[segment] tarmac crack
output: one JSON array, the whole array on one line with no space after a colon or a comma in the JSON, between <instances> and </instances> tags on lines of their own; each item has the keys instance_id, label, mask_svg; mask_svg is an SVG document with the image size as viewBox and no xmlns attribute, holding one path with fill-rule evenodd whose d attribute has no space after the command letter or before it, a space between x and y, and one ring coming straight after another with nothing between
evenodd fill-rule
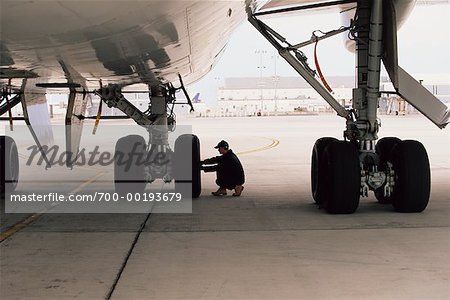
<instances>
[{"instance_id":1,"label":"tarmac crack","mask_svg":"<svg viewBox=\"0 0 450 300\"><path fill-rule=\"evenodd\" d=\"M117 273L114 281L107 294L105 298L107 300L111 299L112 296L115 290L123 272L124 271L137 243L139 239L141 234L146 226L147 223L152 213L148 213L145 219L141 224L139 229L136 234L130 247L122 263L118 273Z\"/></svg>"}]
</instances>

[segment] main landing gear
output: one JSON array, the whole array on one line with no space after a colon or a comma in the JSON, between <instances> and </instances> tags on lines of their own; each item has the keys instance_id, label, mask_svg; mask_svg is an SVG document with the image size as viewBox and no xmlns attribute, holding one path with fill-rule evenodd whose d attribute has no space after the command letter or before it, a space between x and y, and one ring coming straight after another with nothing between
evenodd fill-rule
<instances>
[{"instance_id":1,"label":"main landing gear","mask_svg":"<svg viewBox=\"0 0 450 300\"><path fill-rule=\"evenodd\" d=\"M291 44L279 33L259 19L259 15L276 14L284 11L283 9L249 14L249 22L276 48L278 52L323 98L338 114L346 120L346 128L341 141L331 137L324 137L317 140L312 150L311 180L312 196L317 204L331 214L350 214L356 211L361 197L367 197L370 191L374 192L379 203L392 204L397 212L414 213L422 212L427 206L430 194L430 167L426 150L420 142L389 137L382 138L377 142L380 122L377 116L378 103L380 95L380 78L381 62L383 62L397 93L440 128L445 127L450 121L450 112L447 107L402 69L398 66L396 8L397 2L389 0L358 1L356 3L355 15L348 26L316 36L315 31L309 41L296 44ZM345 31L349 31L348 37L356 43L357 86L353 89L352 109L346 109L332 95L318 68L323 85L316 78L316 72L309 67L306 56L300 48ZM316 6L313 4L290 9L304 10ZM317 4L321 7L327 4Z\"/></svg>"},{"instance_id":2,"label":"main landing gear","mask_svg":"<svg viewBox=\"0 0 450 300\"><path fill-rule=\"evenodd\" d=\"M142 193L145 189L146 185L159 177L168 183L174 180L175 186L175 190L183 193L192 198L198 198L201 193L200 145L198 137L192 134L183 134L176 139L174 149L167 148L160 152L147 146L144 138L139 135L130 135L121 138L117 141L115 149L114 176L114 182L116 193L123 194L134 192ZM161 162L161 158L169 162L167 165ZM191 153L192 161L186 156ZM153 144L153 148L157 148ZM162 158L161 153L164 153Z\"/></svg>"},{"instance_id":3,"label":"main landing gear","mask_svg":"<svg viewBox=\"0 0 450 300\"><path fill-rule=\"evenodd\" d=\"M8 136L0 136L0 198L3 198L5 191L10 192L15 192L19 179L19 161L17 145L12 137ZM12 129L14 119L12 112L12 108L20 103L21 99L20 95L16 95L10 99L11 94L11 90L10 86L11 82L10 80L8 86L1 90L0 101L0 116L8 113L8 118L6 118L10 123Z\"/></svg>"},{"instance_id":4,"label":"main landing gear","mask_svg":"<svg viewBox=\"0 0 450 300\"><path fill-rule=\"evenodd\" d=\"M342 141L332 138L320 138L315 144L313 149L311 175L313 199L321 206L325 208L329 213L353 213L358 207L360 195L360 168L358 154L358 149L354 143L346 141Z\"/></svg>"},{"instance_id":5,"label":"main landing gear","mask_svg":"<svg viewBox=\"0 0 450 300\"><path fill-rule=\"evenodd\" d=\"M8 136L0 136L0 194L2 198L6 190L8 192L14 192L18 184L19 176L19 165L18 152L15 140Z\"/></svg>"},{"instance_id":6,"label":"main landing gear","mask_svg":"<svg viewBox=\"0 0 450 300\"><path fill-rule=\"evenodd\" d=\"M116 192L120 194L143 192L147 184L153 182L157 179L161 179L166 183L175 182L175 190L183 194L183 198L199 198L201 191L200 160L200 143L197 136L190 134L179 135L174 144L174 151L170 147L168 138L169 132L175 131L176 123L174 111L176 89L171 85L159 85L150 87L150 101L148 111L142 112L125 98L119 86L115 85L110 85L95 92L108 106L117 108L147 130L149 136L148 144L141 135L130 135L120 138L116 143L114 160L114 183ZM191 102L185 91L188 100L188 104L193 109ZM181 89L185 90L182 84Z\"/></svg>"},{"instance_id":7,"label":"main landing gear","mask_svg":"<svg viewBox=\"0 0 450 300\"><path fill-rule=\"evenodd\" d=\"M376 152L369 155L365 154L361 155L356 144L348 141L339 141L333 138L321 138L315 142L312 154L311 177L313 197L317 204L331 214L349 214L355 212L359 204L360 196L367 196L369 190L374 191L377 201L383 204L392 204L397 212L413 213L422 212L427 206L430 194L430 169L428 157L425 149L420 142L409 140L402 141L397 138L384 138L379 140L375 148Z\"/></svg>"}]
</instances>

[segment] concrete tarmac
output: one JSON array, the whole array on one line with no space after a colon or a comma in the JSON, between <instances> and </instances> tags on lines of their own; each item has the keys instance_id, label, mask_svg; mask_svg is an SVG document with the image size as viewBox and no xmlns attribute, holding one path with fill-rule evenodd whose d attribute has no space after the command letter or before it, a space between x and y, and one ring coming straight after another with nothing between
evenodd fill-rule
<instances>
[{"instance_id":1,"label":"concrete tarmac","mask_svg":"<svg viewBox=\"0 0 450 300\"><path fill-rule=\"evenodd\" d=\"M440 130L421 116L383 116L380 137L397 136L403 139L415 139L423 142L428 151L432 172L432 195L427 209L421 214L396 214L390 205L379 205L373 197L362 199L357 212L351 215L328 215L313 203L310 190L310 159L312 147L316 139L325 136L342 137L344 120L332 115L309 116L194 119L181 119L178 124L193 124L193 132L200 137L203 159L217 154L214 145L222 139L227 140L234 151L239 153L246 172L245 190L240 198L228 196L214 197L209 194L216 189L213 174L202 174L203 185L202 196L193 201L193 214L44 214L6 239L1 244L0 299L68 299L72 298L89 299L321 299L450 299L450 131ZM110 173L87 185L82 190L95 190L100 186L113 190ZM2 230L10 227L25 215L2 214ZM86 180L96 174L86 171Z\"/></svg>"}]
</instances>

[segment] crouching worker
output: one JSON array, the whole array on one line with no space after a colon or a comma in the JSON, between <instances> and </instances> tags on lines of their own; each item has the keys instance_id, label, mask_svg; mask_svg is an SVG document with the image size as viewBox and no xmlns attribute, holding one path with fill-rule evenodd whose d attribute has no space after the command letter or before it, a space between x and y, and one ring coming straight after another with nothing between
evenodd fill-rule
<instances>
[{"instance_id":1,"label":"crouching worker","mask_svg":"<svg viewBox=\"0 0 450 300\"><path fill-rule=\"evenodd\" d=\"M226 141L223 140L218 143L216 147L221 155L219 156L207 159L202 162L202 168L204 172L216 172L217 176L216 184L220 187L216 192L211 192L215 196L227 195L227 190L235 190L232 196L240 196L244 188L243 186L245 179L244 171L241 163L237 156L233 152Z\"/></svg>"}]
</instances>

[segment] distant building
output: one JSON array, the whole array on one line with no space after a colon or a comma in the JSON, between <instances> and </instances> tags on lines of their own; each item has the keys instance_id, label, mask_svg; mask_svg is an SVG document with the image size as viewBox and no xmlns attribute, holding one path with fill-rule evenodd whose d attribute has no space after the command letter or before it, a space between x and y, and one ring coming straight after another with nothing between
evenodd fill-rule
<instances>
[{"instance_id":1,"label":"distant building","mask_svg":"<svg viewBox=\"0 0 450 300\"><path fill-rule=\"evenodd\" d=\"M327 102L311 87L300 77L288 77L273 76L269 77L225 78L224 83L217 91L217 106L213 103L215 99L209 99L205 102L200 93L193 95L192 99L195 112L189 114L190 108L185 104L176 106L175 112L179 115L190 115L194 117L248 116L287 114L299 114L325 112L334 112ZM443 102L450 106L450 74L416 74L414 77L420 80L423 85L433 94ZM354 76L331 76L325 79L333 89L333 97L348 109L352 107L352 90L355 84ZM399 114L418 113L415 109L397 95L381 93L379 104L379 114ZM63 117L66 112L68 96L64 94L47 94L50 117ZM143 112L149 108L149 98L148 93L127 93L126 98ZM94 116L98 113L99 97L93 97L93 101L88 103L87 115ZM109 108L104 104L102 108L102 116L120 116L125 114L114 108ZM395 90L387 77L382 77L380 88L381 92L391 92ZM21 106L17 105L12 111L14 115L21 116L22 112ZM182 95L177 95L180 96L179 102L186 102Z\"/></svg>"},{"instance_id":2,"label":"distant building","mask_svg":"<svg viewBox=\"0 0 450 300\"><path fill-rule=\"evenodd\" d=\"M332 111L329 106L314 89L309 86L301 77L286 77L272 76L274 77L240 78L226 78L224 86L218 89L218 101L219 111L225 115L264 115L274 113L315 112ZM352 90L354 83L354 78L349 76L347 77L341 76L327 78L328 82L333 89L333 96L343 105L351 105Z\"/></svg>"}]
</instances>

